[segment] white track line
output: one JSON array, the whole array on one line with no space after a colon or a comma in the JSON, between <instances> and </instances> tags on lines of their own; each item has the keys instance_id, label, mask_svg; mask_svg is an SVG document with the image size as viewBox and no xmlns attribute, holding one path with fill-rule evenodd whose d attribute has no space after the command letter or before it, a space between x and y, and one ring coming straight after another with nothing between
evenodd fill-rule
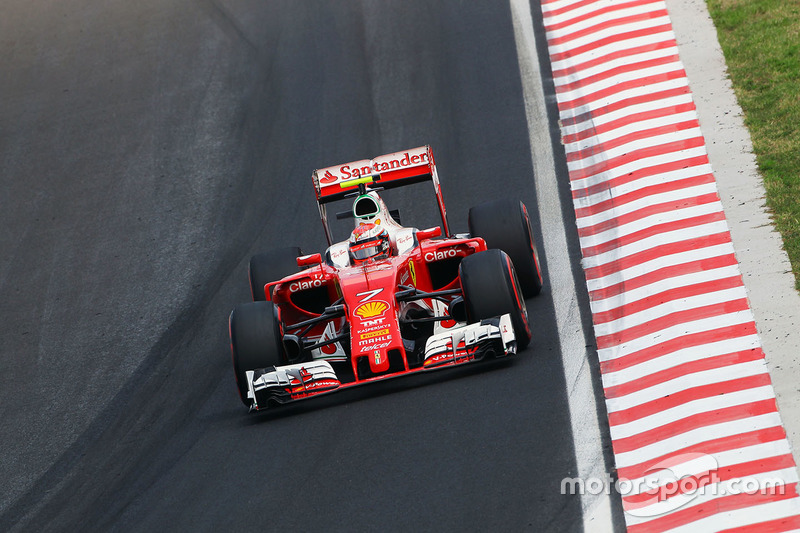
<instances>
[{"instance_id":1,"label":"white track line","mask_svg":"<svg viewBox=\"0 0 800 533\"><path fill-rule=\"evenodd\" d=\"M548 284L553 300L564 368L570 416L576 456L577 476L584 479L591 477L607 478L602 448L602 436L592 384L591 370L587 362L593 355L586 350L582 334L575 332L577 319L580 315L567 245L566 234L554 166L547 115L529 2L525 0L510 0L510 5L526 110L541 227L543 235L543 251L547 261L549 276ZM581 496L585 530L596 532L613 531L610 496L602 494L596 496L587 493Z\"/></svg>"}]
</instances>

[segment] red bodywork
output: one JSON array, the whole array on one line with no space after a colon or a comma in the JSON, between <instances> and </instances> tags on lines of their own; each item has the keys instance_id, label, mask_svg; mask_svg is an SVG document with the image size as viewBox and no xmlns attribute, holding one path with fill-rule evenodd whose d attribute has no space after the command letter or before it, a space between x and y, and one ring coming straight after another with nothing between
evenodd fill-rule
<instances>
[{"instance_id":1,"label":"red bodywork","mask_svg":"<svg viewBox=\"0 0 800 533\"><path fill-rule=\"evenodd\" d=\"M453 269L454 277L445 285L434 287L429 270L429 264L459 259L487 248L482 238L461 239L424 240L409 253L376 261L368 261L360 265L338 269L324 262L265 287L266 298L278 305L280 320L284 327L322 315L302 306L293 295L312 289L328 296L325 304L330 305L342 297L346 316L332 320L338 334L349 322L349 362L356 380L351 384L383 378L390 369L390 353L394 351L402 363L402 368L395 368L392 375L415 370L413 361L409 361L401 335L399 318L404 303L396 300L395 293L403 287L412 287L425 292L460 289L457 267ZM316 324L309 332L307 338L321 337L328 322ZM371 375L364 377L359 367L368 366ZM421 299L427 306L434 307L430 299ZM452 321L443 321L443 327L456 324Z\"/></svg>"}]
</instances>

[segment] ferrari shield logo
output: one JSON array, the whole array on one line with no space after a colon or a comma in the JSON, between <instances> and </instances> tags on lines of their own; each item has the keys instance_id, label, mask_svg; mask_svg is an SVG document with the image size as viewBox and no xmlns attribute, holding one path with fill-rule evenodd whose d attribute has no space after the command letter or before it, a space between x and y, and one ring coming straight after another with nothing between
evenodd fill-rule
<instances>
[{"instance_id":1,"label":"ferrari shield logo","mask_svg":"<svg viewBox=\"0 0 800 533\"><path fill-rule=\"evenodd\" d=\"M417 284L416 281L415 264L413 259L409 261L408 266L409 271L411 278L412 284L415 288Z\"/></svg>"}]
</instances>

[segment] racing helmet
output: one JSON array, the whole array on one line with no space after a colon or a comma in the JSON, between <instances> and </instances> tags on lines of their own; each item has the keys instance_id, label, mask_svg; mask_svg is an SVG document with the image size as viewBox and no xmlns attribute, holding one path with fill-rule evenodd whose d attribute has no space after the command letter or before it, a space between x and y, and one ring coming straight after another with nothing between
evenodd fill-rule
<instances>
[{"instance_id":1,"label":"racing helmet","mask_svg":"<svg viewBox=\"0 0 800 533\"><path fill-rule=\"evenodd\" d=\"M390 249L389 235L386 229L382 226L371 223L366 223L358 226L354 229L350 237L349 244L349 252L351 260L355 265L370 259L379 259L388 257Z\"/></svg>"}]
</instances>

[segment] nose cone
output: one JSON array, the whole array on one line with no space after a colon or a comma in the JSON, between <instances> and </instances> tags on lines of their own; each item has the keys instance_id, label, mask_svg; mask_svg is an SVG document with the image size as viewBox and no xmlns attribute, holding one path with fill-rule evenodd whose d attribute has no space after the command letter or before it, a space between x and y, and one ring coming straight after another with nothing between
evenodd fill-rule
<instances>
[{"instance_id":1,"label":"nose cone","mask_svg":"<svg viewBox=\"0 0 800 533\"><path fill-rule=\"evenodd\" d=\"M354 365L357 369L360 361L367 360L371 373L378 374L388 371L390 366L388 355L389 350L403 348L394 302L394 294L397 283L396 279L397 269L393 261L389 260L363 267L352 268L340 275L340 281L348 312L351 329L351 352Z\"/></svg>"}]
</instances>

